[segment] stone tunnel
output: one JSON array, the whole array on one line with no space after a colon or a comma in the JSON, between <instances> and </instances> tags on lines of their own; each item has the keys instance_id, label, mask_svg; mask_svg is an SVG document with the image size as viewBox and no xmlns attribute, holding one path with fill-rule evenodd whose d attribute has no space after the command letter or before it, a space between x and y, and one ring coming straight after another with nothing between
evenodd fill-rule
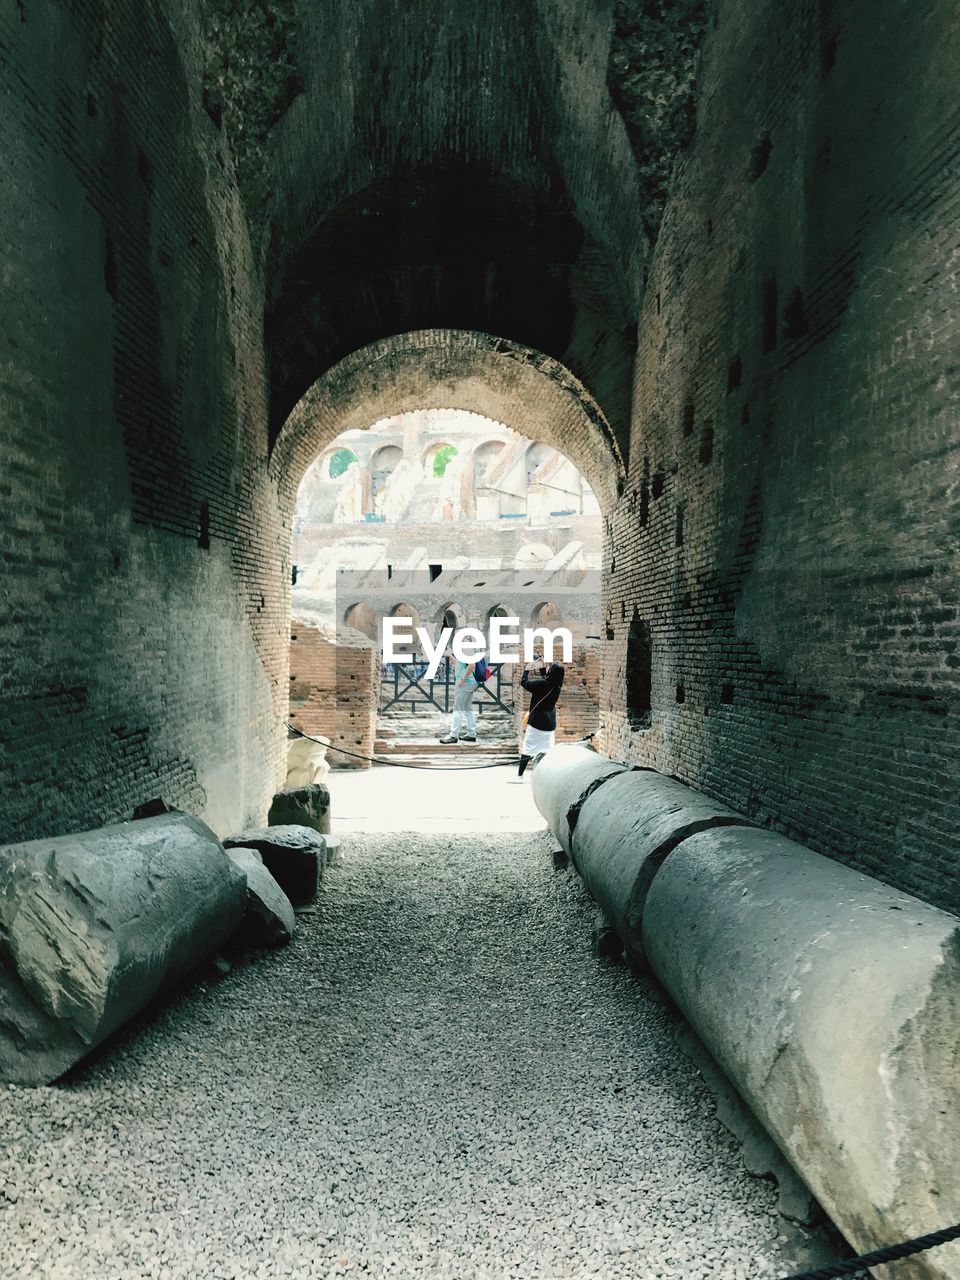
<instances>
[{"instance_id":1,"label":"stone tunnel","mask_svg":"<svg viewBox=\"0 0 960 1280\"><path fill-rule=\"evenodd\" d=\"M960 25L951 0L354 0L3 0L0 9L2 307L0 713L0 1043L24 1035L20 1007L54 918L81 908L49 890L50 867L83 834L75 865L106 898L159 893L134 914L166 940L133 948L160 1003L117 1001L88 1034L72 1019L77 970L43 976L46 1063L70 1023L70 1048L40 1075L63 1083L33 1092L14 1073L3 1097L12 1117L0 1180L0 1277L497 1276L778 1276L807 1259L886 1245L960 1220L960 1183L937 1172L960 1139L918 1085L941 1155L912 1128L890 1164L902 1209L844 1214L816 1173L828 1158L784 1135L706 1029L715 1015L672 990L663 942L634 947L621 920L630 963L589 954L591 874L555 871L548 854L589 811L586 783L559 790L550 837L528 795L484 800L444 773L435 791L377 792L376 770L343 781L344 847L283 954L168 992L201 958L161 922L183 894L212 951L230 932L270 852L220 865L223 841L263 826L287 776L293 511L302 475L341 432L415 409L480 413L568 457L594 492L604 521L598 760L671 783L736 823L702 856L720 858L736 831L765 833L892 909L955 925L935 983L957 979L960 692L958 297L960 238ZM785 1229L769 1184L752 1180L717 1110L738 1109L784 1178L818 1192L827 1216ZM649 912L686 859L706 916L723 895L692 863L698 828L656 872ZM959 996L940 987L926 1057L930 1072L957 1041ZM960 1276L960 1244L873 1273L944 1280ZM88 939L104 921L87 902L71 937ZM798 1115L828 1105L806 1078ZM220 912L200 888L200 866L212 868ZM532 775L548 786L549 753Z\"/></svg>"}]
</instances>

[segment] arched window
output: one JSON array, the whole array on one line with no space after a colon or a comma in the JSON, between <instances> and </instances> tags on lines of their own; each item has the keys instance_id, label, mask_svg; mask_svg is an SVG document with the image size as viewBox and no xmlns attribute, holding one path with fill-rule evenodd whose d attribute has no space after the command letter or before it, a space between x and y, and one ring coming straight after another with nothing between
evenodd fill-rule
<instances>
[{"instance_id":1,"label":"arched window","mask_svg":"<svg viewBox=\"0 0 960 1280\"><path fill-rule=\"evenodd\" d=\"M420 616L416 608L409 604L401 602L396 605L391 609L390 616L409 618L414 629L420 625Z\"/></svg>"},{"instance_id":2,"label":"arched window","mask_svg":"<svg viewBox=\"0 0 960 1280\"><path fill-rule=\"evenodd\" d=\"M403 451L399 446L389 445L378 450L371 460L371 487L372 495L375 499L382 491L387 481L403 457Z\"/></svg>"},{"instance_id":3,"label":"arched window","mask_svg":"<svg viewBox=\"0 0 960 1280\"><path fill-rule=\"evenodd\" d=\"M342 447L333 451L326 460L326 474L328 478L333 479L339 478L352 464L358 461L357 455L350 449Z\"/></svg>"},{"instance_id":4,"label":"arched window","mask_svg":"<svg viewBox=\"0 0 960 1280\"><path fill-rule=\"evenodd\" d=\"M540 443L534 443L528 448L525 459L525 470L527 486L532 482L534 475L541 465L554 455L555 451L550 446Z\"/></svg>"},{"instance_id":5,"label":"arched window","mask_svg":"<svg viewBox=\"0 0 960 1280\"><path fill-rule=\"evenodd\" d=\"M348 607L344 614L344 621L346 625L359 631L375 642L379 640L378 629L378 620L371 607L364 603L357 603Z\"/></svg>"},{"instance_id":6,"label":"arched window","mask_svg":"<svg viewBox=\"0 0 960 1280\"><path fill-rule=\"evenodd\" d=\"M448 602L437 611L435 622L437 632L444 628L451 628L456 630L465 625L465 615L461 607L452 602Z\"/></svg>"},{"instance_id":7,"label":"arched window","mask_svg":"<svg viewBox=\"0 0 960 1280\"><path fill-rule=\"evenodd\" d=\"M434 444L429 448L424 456L424 470L428 478L439 479L443 477L452 460L459 453L455 445L448 443Z\"/></svg>"},{"instance_id":8,"label":"arched window","mask_svg":"<svg viewBox=\"0 0 960 1280\"><path fill-rule=\"evenodd\" d=\"M534 606L531 616L532 625L554 628L561 626L563 622L563 617L558 605L550 600Z\"/></svg>"},{"instance_id":9,"label":"arched window","mask_svg":"<svg viewBox=\"0 0 960 1280\"><path fill-rule=\"evenodd\" d=\"M489 440L477 446L473 453L473 464L474 484L478 487L482 485L488 469L504 448L504 442L495 440Z\"/></svg>"}]
</instances>

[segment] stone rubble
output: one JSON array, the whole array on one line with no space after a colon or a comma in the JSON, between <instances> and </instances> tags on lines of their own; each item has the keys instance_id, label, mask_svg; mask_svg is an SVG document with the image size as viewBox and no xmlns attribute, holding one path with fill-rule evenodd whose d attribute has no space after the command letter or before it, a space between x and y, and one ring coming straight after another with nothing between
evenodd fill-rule
<instances>
[{"instance_id":1,"label":"stone rubble","mask_svg":"<svg viewBox=\"0 0 960 1280\"><path fill-rule=\"evenodd\" d=\"M293 936L296 926L296 918L292 905L264 864L261 855L254 849L238 847L228 849L227 854L246 877L247 893L245 913L237 932L236 940L255 948L285 946Z\"/></svg>"},{"instance_id":2,"label":"stone rubble","mask_svg":"<svg viewBox=\"0 0 960 1280\"><path fill-rule=\"evenodd\" d=\"M328 787L320 781L308 784L286 789L274 795L268 815L268 826L299 825L308 827L322 834L330 832L330 793Z\"/></svg>"},{"instance_id":3,"label":"stone rubble","mask_svg":"<svg viewBox=\"0 0 960 1280\"><path fill-rule=\"evenodd\" d=\"M266 867L294 907L306 905L314 901L327 859L325 839L312 828L296 824L247 829L224 840L224 849L246 848L255 850L260 854Z\"/></svg>"},{"instance_id":4,"label":"stone rubble","mask_svg":"<svg viewBox=\"0 0 960 1280\"><path fill-rule=\"evenodd\" d=\"M245 879L226 855L212 829L186 813L166 812L144 819L51 838L0 847L0 1079L35 1086L53 1081L162 992L207 958L234 933L244 913Z\"/></svg>"}]
</instances>

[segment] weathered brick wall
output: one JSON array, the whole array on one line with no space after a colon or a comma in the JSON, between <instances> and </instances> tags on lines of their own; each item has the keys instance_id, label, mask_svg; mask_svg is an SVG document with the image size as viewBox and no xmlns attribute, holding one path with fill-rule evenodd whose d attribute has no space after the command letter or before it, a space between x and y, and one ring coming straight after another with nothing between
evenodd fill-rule
<instances>
[{"instance_id":1,"label":"weathered brick wall","mask_svg":"<svg viewBox=\"0 0 960 1280\"><path fill-rule=\"evenodd\" d=\"M202 2L119 0L112 4L10 3L0 11L3 302L1 612L3 837L28 837L122 817L154 795L203 815L220 831L261 814L284 770L281 722L288 706L290 536L296 483L312 456L341 430L389 412L457 404L553 442L578 463L609 511L603 697L606 743L615 754L655 763L769 824L937 902L960 909L956 854L958 713L956 299L959 32L951 0L720 0L706 44L696 138L680 166L643 295L630 422L624 392L647 256L629 145L606 86L611 11L560 1L523 10L486 0L480 11L431 0L430 19L383 5L301 5L290 43L303 62L303 87L269 136L234 128L248 173L263 152L268 216L237 196L225 112L203 97ZM627 635L634 620L651 628L650 728L632 726L625 701ZM463 190L462 156L472 157L469 237L446 214L446 194ZM286 405L322 377L288 430L280 430ZM615 502L628 434L631 466L623 498ZM439 268L449 260L470 246L464 274ZM336 50L337 75L324 74L324 50Z\"/></svg>"},{"instance_id":2,"label":"weathered brick wall","mask_svg":"<svg viewBox=\"0 0 960 1280\"><path fill-rule=\"evenodd\" d=\"M958 753L960 747L957 462L960 439L955 370L960 324L956 293L960 108L956 93L960 32L950 0L808 0L792 5L725 0L707 42L697 138L681 169L658 243L639 329L629 483L614 518L607 615L609 644L604 681L606 745L614 755L654 764L824 852L954 910L960 908ZM631 730L624 702L626 636L634 615L652 632L652 716L648 731Z\"/></svg>"},{"instance_id":3,"label":"weathered brick wall","mask_svg":"<svg viewBox=\"0 0 960 1280\"><path fill-rule=\"evenodd\" d=\"M0 395L2 607L0 611L0 776L3 792L0 839L35 837L128 817L137 804L156 796L206 817L220 832L262 815L282 772L283 739L276 731L287 697L280 680L288 638L282 610L289 554L278 537L275 500L265 478L266 437L260 290L238 198L228 176L226 141L200 106L196 5L120 0L108 6L51 1L0 7L0 82L5 106L0 145L3 191L0 243L4 280L0 333L4 354Z\"/></svg>"},{"instance_id":4,"label":"weathered brick wall","mask_svg":"<svg viewBox=\"0 0 960 1280\"><path fill-rule=\"evenodd\" d=\"M329 747L326 758L335 768L367 768L369 762L354 757L373 757L380 686L380 668L376 649L361 633L347 627L336 629L320 627L295 618L291 630L290 657L290 724L310 736L323 736L354 754L347 756Z\"/></svg>"}]
</instances>

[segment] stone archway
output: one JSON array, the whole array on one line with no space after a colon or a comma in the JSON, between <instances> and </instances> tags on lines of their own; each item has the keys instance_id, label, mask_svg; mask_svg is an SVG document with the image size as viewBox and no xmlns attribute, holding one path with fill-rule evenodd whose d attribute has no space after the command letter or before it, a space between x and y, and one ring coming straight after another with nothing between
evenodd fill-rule
<instances>
[{"instance_id":1,"label":"stone archway","mask_svg":"<svg viewBox=\"0 0 960 1280\"><path fill-rule=\"evenodd\" d=\"M300 479L310 462L344 430L365 427L386 415L427 408L453 408L474 412L507 424L532 440L552 445L575 464L593 488L604 511L611 511L624 484L625 464L612 428L592 395L567 368L549 356L498 337L472 330L418 330L379 341L352 354L327 371L300 400L282 427L270 458L270 468L286 511L291 511Z\"/></svg>"}]
</instances>

